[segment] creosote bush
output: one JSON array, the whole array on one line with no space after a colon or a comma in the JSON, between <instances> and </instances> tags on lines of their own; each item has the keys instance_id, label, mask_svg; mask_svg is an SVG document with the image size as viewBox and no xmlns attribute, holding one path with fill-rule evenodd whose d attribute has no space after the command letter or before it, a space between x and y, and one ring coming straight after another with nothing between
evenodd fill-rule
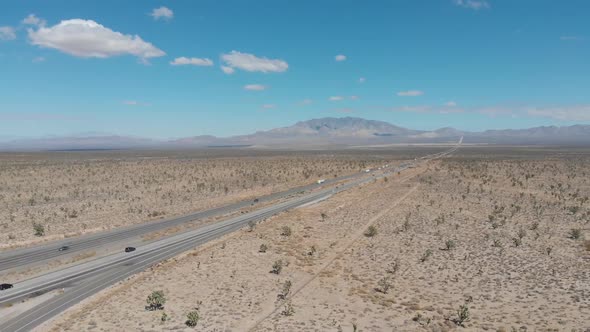
<instances>
[{"instance_id":1,"label":"creosote bush","mask_svg":"<svg viewBox=\"0 0 590 332\"><path fill-rule=\"evenodd\" d=\"M367 229L364 233L365 236L368 237L372 237L376 236L378 232L376 227L372 225L367 228Z\"/></svg>"},{"instance_id":2,"label":"creosote bush","mask_svg":"<svg viewBox=\"0 0 590 332\"><path fill-rule=\"evenodd\" d=\"M192 311L187 314L187 319L185 323L188 327L196 327L200 318L199 312L195 310L193 311Z\"/></svg>"},{"instance_id":3,"label":"creosote bush","mask_svg":"<svg viewBox=\"0 0 590 332\"><path fill-rule=\"evenodd\" d=\"M277 274L277 276L281 272L283 267L283 263L282 260L278 260L273 263L271 273Z\"/></svg>"},{"instance_id":4,"label":"creosote bush","mask_svg":"<svg viewBox=\"0 0 590 332\"><path fill-rule=\"evenodd\" d=\"M154 291L148 296L146 301L148 305L146 307L147 310L163 310L166 299L163 291L159 290L158 291Z\"/></svg>"},{"instance_id":5,"label":"creosote bush","mask_svg":"<svg viewBox=\"0 0 590 332\"><path fill-rule=\"evenodd\" d=\"M34 223L33 226L35 236L36 236L40 237L45 235L45 228L42 224Z\"/></svg>"},{"instance_id":6,"label":"creosote bush","mask_svg":"<svg viewBox=\"0 0 590 332\"><path fill-rule=\"evenodd\" d=\"M290 227L288 226L283 226L281 229L281 235L287 237L291 235L292 233L292 231Z\"/></svg>"},{"instance_id":7,"label":"creosote bush","mask_svg":"<svg viewBox=\"0 0 590 332\"><path fill-rule=\"evenodd\" d=\"M581 238L582 237L582 233L581 229L577 228L574 228L570 230L569 234L569 238L575 240L577 240Z\"/></svg>"},{"instance_id":8,"label":"creosote bush","mask_svg":"<svg viewBox=\"0 0 590 332\"><path fill-rule=\"evenodd\" d=\"M259 252L262 253L266 253L268 249L268 246L265 244L261 244L259 248Z\"/></svg>"}]
</instances>

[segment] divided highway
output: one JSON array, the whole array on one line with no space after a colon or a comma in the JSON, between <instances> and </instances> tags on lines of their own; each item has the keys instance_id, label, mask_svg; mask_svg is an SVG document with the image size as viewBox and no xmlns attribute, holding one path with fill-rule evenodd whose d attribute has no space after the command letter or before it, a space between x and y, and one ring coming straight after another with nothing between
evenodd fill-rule
<instances>
[{"instance_id":1,"label":"divided highway","mask_svg":"<svg viewBox=\"0 0 590 332\"><path fill-rule=\"evenodd\" d=\"M0 317L0 331L28 331L87 297L111 285L164 260L171 258L214 239L242 228L252 221L259 221L284 211L326 198L336 193L412 167L414 163L405 163L400 166L378 176L366 176L356 179L359 175L348 176L351 181L336 187L324 189L304 195L219 222L164 238L139 247L132 253L117 253L39 276L15 284L13 288L0 293L0 305L5 305L29 297L62 288L63 292L19 315L3 322ZM421 159L425 161L443 157L455 151L458 145L448 151L428 156ZM178 218L162 222L162 223L174 221L182 218Z\"/></svg>"}]
</instances>

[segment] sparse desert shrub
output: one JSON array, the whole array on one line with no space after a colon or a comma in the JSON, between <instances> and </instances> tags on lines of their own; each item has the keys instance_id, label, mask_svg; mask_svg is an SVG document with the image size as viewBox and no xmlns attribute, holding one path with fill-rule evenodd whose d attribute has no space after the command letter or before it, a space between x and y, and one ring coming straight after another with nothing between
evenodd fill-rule
<instances>
[{"instance_id":1,"label":"sparse desert shrub","mask_svg":"<svg viewBox=\"0 0 590 332\"><path fill-rule=\"evenodd\" d=\"M324 220L328 218L326 217L328 217L326 213L322 212L320 215L321 219L321 221L326 221Z\"/></svg>"},{"instance_id":2,"label":"sparse desert shrub","mask_svg":"<svg viewBox=\"0 0 590 332\"><path fill-rule=\"evenodd\" d=\"M36 223L33 223L33 228L35 236L36 236L40 237L45 235L45 229L44 225Z\"/></svg>"},{"instance_id":3,"label":"sparse desert shrub","mask_svg":"<svg viewBox=\"0 0 590 332\"><path fill-rule=\"evenodd\" d=\"M420 257L420 262L424 262L429 259L430 256L432 256L432 252L433 253L431 249L427 249L424 254Z\"/></svg>"},{"instance_id":4,"label":"sparse desert shrub","mask_svg":"<svg viewBox=\"0 0 590 332\"><path fill-rule=\"evenodd\" d=\"M283 263L282 260L278 260L273 263L271 273L277 274L277 276L281 272L283 267Z\"/></svg>"},{"instance_id":5,"label":"sparse desert shrub","mask_svg":"<svg viewBox=\"0 0 590 332\"><path fill-rule=\"evenodd\" d=\"M163 291L159 290L158 291L154 291L148 296L146 301L148 305L146 307L147 310L163 310L166 299Z\"/></svg>"},{"instance_id":6,"label":"sparse desert shrub","mask_svg":"<svg viewBox=\"0 0 590 332\"><path fill-rule=\"evenodd\" d=\"M494 239L493 242L492 246L498 248L502 248L502 244L500 240L498 239Z\"/></svg>"},{"instance_id":7,"label":"sparse desert shrub","mask_svg":"<svg viewBox=\"0 0 590 332\"><path fill-rule=\"evenodd\" d=\"M445 243L445 248L448 252L449 251L455 248L456 246L456 244L454 240L447 240Z\"/></svg>"},{"instance_id":8,"label":"sparse desert shrub","mask_svg":"<svg viewBox=\"0 0 590 332\"><path fill-rule=\"evenodd\" d=\"M257 224L255 220L252 220L248 222L248 231L250 232L254 231Z\"/></svg>"},{"instance_id":9,"label":"sparse desert shrub","mask_svg":"<svg viewBox=\"0 0 590 332\"><path fill-rule=\"evenodd\" d=\"M469 321L470 317L469 309L466 303L460 306L460 307L457 311L457 317L454 321L458 326L464 327L464 323L468 321Z\"/></svg>"},{"instance_id":10,"label":"sparse desert shrub","mask_svg":"<svg viewBox=\"0 0 590 332\"><path fill-rule=\"evenodd\" d=\"M368 237L372 237L376 236L378 232L376 227L374 225L370 225L364 233L365 236Z\"/></svg>"},{"instance_id":11,"label":"sparse desert shrub","mask_svg":"<svg viewBox=\"0 0 590 332\"><path fill-rule=\"evenodd\" d=\"M280 300L285 300L290 293L291 288L292 286L292 282L289 280L287 280L283 285L283 286L280 293L276 297Z\"/></svg>"},{"instance_id":12,"label":"sparse desert shrub","mask_svg":"<svg viewBox=\"0 0 590 332\"><path fill-rule=\"evenodd\" d=\"M526 235L526 231L522 228L520 228L517 234L517 235L519 239L523 239Z\"/></svg>"},{"instance_id":13,"label":"sparse desert shrub","mask_svg":"<svg viewBox=\"0 0 590 332\"><path fill-rule=\"evenodd\" d=\"M193 311L192 311L187 314L187 319L185 323L188 327L196 327L200 318L199 312L195 310Z\"/></svg>"},{"instance_id":14,"label":"sparse desert shrub","mask_svg":"<svg viewBox=\"0 0 590 332\"><path fill-rule=\"evenodd\" d=\"M552 251L552 247L547 247L546 246L545 251L548 256L550 256Z\"/></svg>"},{"instance_id":15,"label":"sparse desert shrub","mask_svg":"<svg viewBox=\"0 0 590 332\"><path fill-rule=\"evenodd\" d=\"M520 247L522 244L522 238L518 237L513 237L512 240L515 247Z\"/></svg>"},{"instance_id":16,"label":"sparse desert shrub","mask_svg":"<svg viewBox=\"0 0 590 332\"><path fill-rule=\"evenodd\" d=\"M375 289L375 290L384 294L387 294L389 290L391 287L391 283L389 278L387 277L383 277L383 278L379 280L376 288Z\"/></svg>"},{"instance_id":17,"label":"sparse desert shrub","mask_svg":"<svg viewBox=\"0 0 590 332\"><path fill-rule=\"evenodd\" d=\"M288 237L292 234L292 231L290 227L288 226L283 226L281 229L281 233L279 233L283 236Z\"/></svg>"},{"instance_id":18,"label":"sparse desert shrub","mask_svg":"<svg viewBox=\"0 0 590 332\"><path fill-rule=\"evenodd\" d=\"M307 254L309 256L313 256L317 251L316 247L313 244L308 251Z\"/></svg>"},{"instance_id":19,"label":"sparse desert shrub","mask_svg":"<svg viewBox=\"0 0 590 332\"><path fill-rule=\"evenodd\" d=\"M167 312L162 312L161 319L160 319L162 323L163 323L169 320L169 316L165 313Z\"/></svg>"},{"instance_id":20,"label":"sparse desert shrub","mask_svg":"<svg viewBox=\"0 0 590 332\"><path fill-rule=\"evenodd\" d=\"M386 272L390 274L396 274L399 270L401 264L398 257L392 262L390 263L386 269Z\"/></svg>"},{"instance_id":21,"label":"sparse desert shrub","mask_svg":"<svg viewBox=\"0 0 590 332\"><path fill-rule=\"evenodd\" d=\"M284 307L283 311L280 313L284 316L292 316L295 312L295 311L291 303L287 303Z\"/></svg>"},{"instance_id":22,"label":"sparse desert shrub","mask_svg":"<svg viewBox=\"0 0 590 332\"><path fill-rule=\"evenodd\" d=\"M577 228L574 228L570 230L569 234L569 238L575 240L577 240L581 238L582 237L582 233L581 229Z\"/></svg>"},{"instance_id":23,"label":"sparse desert shrub","mask_svg":"<svg viewBox=\"0 0 590 332\"><path fill-rule=\"evenodd\" d=\"M259 250L260 253L266 253L268 249L268 246L265 244L261 244Z\"/></svg>"}]
</instances>

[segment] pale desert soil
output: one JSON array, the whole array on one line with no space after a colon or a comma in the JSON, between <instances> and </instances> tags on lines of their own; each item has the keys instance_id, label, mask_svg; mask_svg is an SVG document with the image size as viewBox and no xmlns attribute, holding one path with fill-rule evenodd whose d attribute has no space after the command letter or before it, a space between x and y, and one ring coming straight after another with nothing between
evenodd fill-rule
<instances>
[{"instance_id":1,"label":"pale desert soil","mask_svg":"<svg viewBox=\"0 0 590 332\"><path fill-rule=\"evenodd\" d=\"M152 156L123 154L91 153L56 153L52 154L13 155L7 154L0 155L0 247L11 247L59 238L162 218L182 215L203 209L222 205L244 199L252 199L259 196L314 182L320 178L329 178L357 172L366 167L391 162L392 155L297 155L243 156L239 157L223 156L192 156L188 153L168 154ZM39 237L34 235L33 224L42 225L45 229L45 236Z\"/></svg>"},{"instance_id":2,"label":"pale desert soil","mask_svg":"<svg viewBox=\"0 0 590 332\"><path fill-rule=\"evenodd\" d=\"M251 232L244 230L154 268L93 297L40 329L55 331L129 331L194 330L184 325L187 313L197 308L201 318L195 330L209 331L353 331L355 325L358 331L587 331L590 327L590 260L589 229L590 161L587 156L560 158L545 157L493 159L464 155L437 162L342 193L315 205L287 212L261 223ZM153 290L162 290L168 299L162 311L145 311L146 298ZM459 327L457 312L461 305L468 308L469 318ZM268 273L277 259L286 262L280 274ZM287 280L293 283L285 300L278 298ZM370 238L362 233L372 224L378 232ZM291 227L291 236L281 235L283 226ZM261 243L269 247L266 253L259 253ZM574 239L573 230L579 229L582 237ZM171 320L160 322L164 311ZM287 306L293 307L293 312L285 316Z\"/></svg>"}]
</instances>

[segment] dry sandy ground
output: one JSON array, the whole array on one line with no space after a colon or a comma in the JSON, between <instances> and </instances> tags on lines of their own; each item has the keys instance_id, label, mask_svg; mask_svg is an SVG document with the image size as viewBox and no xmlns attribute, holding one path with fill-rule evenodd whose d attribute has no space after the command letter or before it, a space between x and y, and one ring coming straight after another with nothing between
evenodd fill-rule
<instances>
[{"instance_id":1,"label":"dry sandy ground","mask_svg":"<svg viewBox=\"0 0 590 332\"><path fill-rule=\"evenodd\" d=\"M193 330L185 325L187 312L198 310L200 317L196 330L209 331L508 331L587 331L590 327L590 246L583 236L590 237L589 223L590 163L587 156L566 159L539 158L535 160L510 159L502 160L462 157L442 161L342 193L315 205L287 212L261 223L251 232L244 230L154 268L91 298L40 329L55 331L130 331ZM162 290L167 299L163 310L145 311L146 298L153 290ZM285 262L279 275L269 272L277 260ZM469 317L460 325L458 311L462 305ZM370 237L363 234L373 224L377 233ZM291 229L291 236L281 235L285 226ZM258 251L262 244L269 246L266 254ZM287 281L292 282L289 291L282 293ZM581 237L576 239L573 230L579 230ZM163 312L169 319L162 323Z\"/></svg>"},{"instance_id":2,"label":"dry sandy ground","mask_svg":"<svg viewBox=\"0 0 590 332\"><path fill-rule=\"evenodd\" d=\"M259 196L314 182L320 178L329 178L357 172L366 167L389 162L392 155L291 155L284 153L280 155L244 157L216 156L182 154L142 155L95 153L79 153L57 154L22 155L0 154L0 248L13 247L131 224L160 218L178 216L244 199L252 199ZM34 224L44 227L45 236L35 236Z\"/></svg>"}]
</instances>

